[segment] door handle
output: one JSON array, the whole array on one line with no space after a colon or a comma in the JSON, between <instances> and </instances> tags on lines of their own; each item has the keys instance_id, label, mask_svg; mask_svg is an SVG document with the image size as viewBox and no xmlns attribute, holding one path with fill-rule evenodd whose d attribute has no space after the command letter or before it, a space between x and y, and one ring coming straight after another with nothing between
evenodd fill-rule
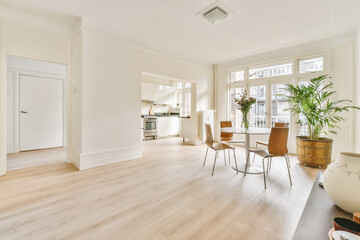
<instances>
[{"instance_id":1,"label":"door handle","mask_svg":"<svg viewBox=\"0 0 360 240\"><path fill-rule=\"evenodd\" d=\"M29 112L23 111L20 112L26 114Z\"/></svg>"}]
</instances>

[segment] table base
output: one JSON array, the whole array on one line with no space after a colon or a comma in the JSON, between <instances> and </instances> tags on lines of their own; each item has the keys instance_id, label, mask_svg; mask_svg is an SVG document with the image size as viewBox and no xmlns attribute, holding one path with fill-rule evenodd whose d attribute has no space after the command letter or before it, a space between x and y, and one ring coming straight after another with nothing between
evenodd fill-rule
<instances>
[{"instance_id":1,"label":"table base","mask_svg":"<svg viewBox=\"0 0 360 240\"><path fill-rule=\"evenodd\" d=\"M246 174L263 174L263 170L262 167L258 167L250 164L249 165L247 169ZM240 163L242 164L238 164L238 169L237 171L235 167L232 168L236 171L243 173L245 173L245 169L246 165L245 163Z\"/></svg>"}]
</instances>

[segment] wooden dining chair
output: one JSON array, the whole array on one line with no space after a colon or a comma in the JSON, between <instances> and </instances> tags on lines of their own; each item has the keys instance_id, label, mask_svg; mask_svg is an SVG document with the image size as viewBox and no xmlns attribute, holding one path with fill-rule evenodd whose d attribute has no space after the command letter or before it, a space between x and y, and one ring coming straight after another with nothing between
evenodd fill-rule
<instances>
[{"instance_id":1,"label":"wooden dining chair","mask_svg":"<svg viewBox=\"0 0 360 240\"><path fill-rule=\"evenodd\" d=\"M238 140L233 138L233 133L223 132L221 132L220 135L220 140L221 142L225 142L229 145L231 144L235 144L235 147L237 143L244 144L245 144L245 140ZM232 122L230 121L220 121L220 128L231 127L232 127ZM230 164L230 150L228 150L229 162Z\"/></svg>"},{"instance_id":2,"label":"wooden dining chair","mask_svg":"<svg viewBox=\"0 0 360 240\"><path fill-rule=\"evenodd\" d=\"M289 128L279 127L273 127L271 130L269 141L267 149L257 149L249 150L248 154L253 153L262 157L262 161L264 181L265 189L266 187L266 180L265 173L267 172L268 173L269 164L269 160L272 160L272 158L277 157L283 157L285 158L290 182L290 185L292 185L292 181L290 173L290 163L287 148L287 144ZM266 172L265 170L265 165L264 163L265 159L268 159L267 167L267 171ZM246 171L248 166L248 162L245 168L245 173Z\"/></svg>"},{"instance_id":3,"label":"wooden dining chair","mask_svg":"<svg viewBox=\"0 0 360 240\"><path fill-rule=\"evenodd\" d=\"M287 127L287 123L285 123L275 122L274 127L277 127L282 128ZM262 141L256 141L256 149L258 149L258 146L259 144L267 147L268 146L268 142ZM255 160L255 156L254 154L253 161L254 162Z\"/></svg>"},{"instance_id":4,"label":"wooden dining chair","mask_svg":"<svg viewBox=\"0 0 360 240\"><path fill-rule=\"evenodd\" d=\"M238 170L235 153L235 148L226 144L222 143L215 143L213 137L212 133L211 126L210 124L205 124L206 137L206 141L207 147L206 153L203 165L204 168L206 161L209 148L210 148L216 151L213 167L212 171L212 175L213 177L216 161L217 160L219 151L224 151L224 154L225 166L226 164L225 150L233 150L233 153L236 170Z\"/></svg>"}]
</instances>

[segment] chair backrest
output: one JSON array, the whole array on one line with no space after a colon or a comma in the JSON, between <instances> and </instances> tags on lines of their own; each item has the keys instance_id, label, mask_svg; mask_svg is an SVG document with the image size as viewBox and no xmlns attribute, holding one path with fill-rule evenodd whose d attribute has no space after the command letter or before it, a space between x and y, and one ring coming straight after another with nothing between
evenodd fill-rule
<instances>
[{"instance_id":1,"label":"chair backrest","mask_svg":"<svg viewBox=\"0 0 360 240\"><path fill-rule=\"evenodd\" d=\"M214 142L212 133L211 126L210 124L205 124L206 137L206 141L205 141L207 145L207 146L212 147L213 143Z\"/></svg>"},{"instance_id":2,"label":"chair backrest","mask_svg":"<svg viewBox=\"0 0 360 240\"><path fill-rule=\"evenodd\" d=\"M286 128L287 127L287 123L285 123L275 122L274 127L279 127Z\"/></svg>"},{"instance_id":3,"label":"chair backrest","mask_svg":"<svg viewBox=\"0 0 360 240\"><path fill-rule=\"evenodd\" d=\"M268 146L268 152L274 156L283 156L287 153L288 153L287 145L289 128L279 127L273 127L271 130Z\"/></svg>"},{"instance_id":4,"label":"chair backrest","mask_svg":"<svg viewBox=\"0 0 360 240\"><path fill-rule=\"evenodd\" d=\"M220 128L228 127L232 127L232 122L230 121L220 121ZM220 137L223 138L228 139L233 137L233 133L221 132Z\"/></svg>"}]
</instances>

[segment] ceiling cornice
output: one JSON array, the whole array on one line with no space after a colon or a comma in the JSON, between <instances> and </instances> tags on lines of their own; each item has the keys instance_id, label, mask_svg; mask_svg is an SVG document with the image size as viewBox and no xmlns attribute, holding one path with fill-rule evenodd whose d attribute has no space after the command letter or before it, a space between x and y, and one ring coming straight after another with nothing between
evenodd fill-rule
<instances>
[{"instance_id":1,"label":"ceiling cornice","mask_svg":"<svg viewBox=\"0 0 360 240\"><path fill-rule=\"evenodd\" d=\"M173 51L168 50L164 50L162 47L149 44L147 42L139 40L133 40L136 39L124 35L120 33L117 29L113 29L108 26L104 26L98 23L93 22L83 18L82 21L82 30L91 32L108 37L109 38L113 39L133 47L160 55L179 61L185 63L208 69L212 69L212 64L207 62L206 62L183 55Z\"/></svg>"},{"instance_id":2,"label":"ceiling cornice","mask_svg":"<svg viewBox=\"0 0 360 240\"><path fill-rule=\"evenodd\" d=\"M251 59L261 58L263 56L267 56L268 59L270 55L275 55L279 53L279 52L283 52L285 57L289 58L295 56L293 54L287 55L284 53L294 52L289 50L295 49L302 54L317 51L323 51L329 48L350 42L355 40L356 32L352 31L353 32L349 32L338 34L325 35L321 37L308 39L300 42L296 42L288 45L284 44L273 48L269 48L257 51L252 54L245 55L241 57L217 64L218 69L227 69L232 68L235 66L240 66L244 65L243 62L246 62Z\"/></svg>"},{"instance_id":3,"label":"ceiling cornice","mask_svg":"<svg viewBox=\"0 0 360 240\"><path fill-rule=\"evenodd\" d=\"M20 24L33 27L51 32L70 37L73 36L74 32L74 28L72 28L65 26L34 16L17 11L11 9L0 5L0 16L1 20L7 22Z\"/></svg>"}]
</instances>

